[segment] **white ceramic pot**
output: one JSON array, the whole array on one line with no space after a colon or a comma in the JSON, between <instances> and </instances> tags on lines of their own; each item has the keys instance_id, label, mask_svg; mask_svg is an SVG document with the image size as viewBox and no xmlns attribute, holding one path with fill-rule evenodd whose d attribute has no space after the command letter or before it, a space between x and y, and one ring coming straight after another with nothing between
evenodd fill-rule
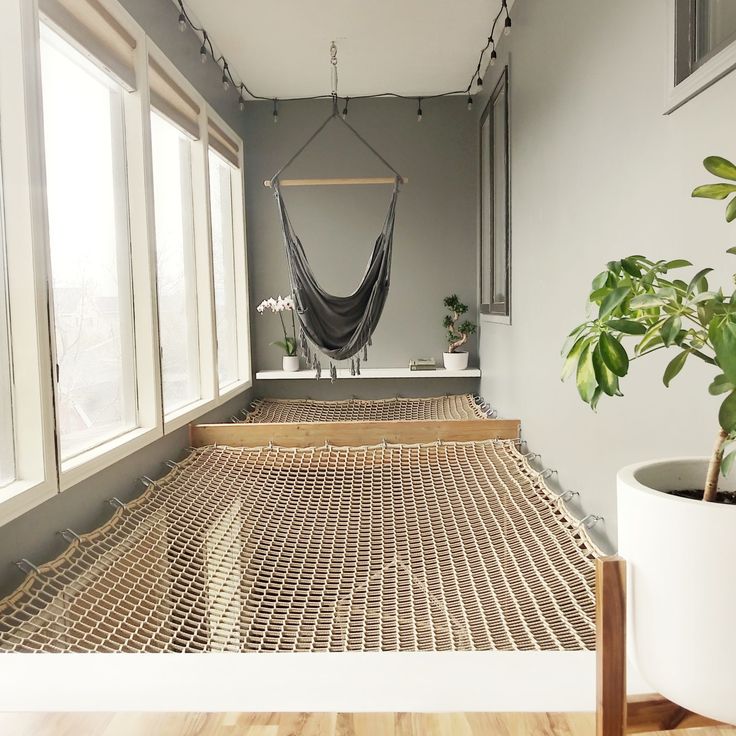
<instances>
[{"instance_id":1,"label":"white ceramic pot","mask_svg":"<svg viewBox=\"0 0 736 736\"><path fill-rule=\"evenodd\" d=\"M466 370L468 363L468 352L453 352L455 353L443 352L443 361L445 369L450 370Z\"/></svg>"},{"instance_id":2,"label":"white ceramic pot","mask_svg":"<svg viewBox=\"0 0 736 736\"><path fill-rule=\"evenodd\" d=\"M618 509L619 553L628 562L629 578L628 598L630 651L642 674L652 688L680 706L715 719L736 724L736 629L732 623L736 607L736 507L675 497L661 492L667 490L703 489L708 461L704 458L682 458L649 462L626 467L618 473ZM720 490L735 490L736 473L719 483Z\"/></svg>"},{"instance_id":3,"label":"white ceramic pot","mask_svg":"<svg viewBox=\"0 0 736 736\"><path fill-rule=\"evenodd\" d=\"M299 356L283 356L282 361L282 367L284 372L294 372L299 371L300 367L299 362Z\"/></svg>"}]
</instances>

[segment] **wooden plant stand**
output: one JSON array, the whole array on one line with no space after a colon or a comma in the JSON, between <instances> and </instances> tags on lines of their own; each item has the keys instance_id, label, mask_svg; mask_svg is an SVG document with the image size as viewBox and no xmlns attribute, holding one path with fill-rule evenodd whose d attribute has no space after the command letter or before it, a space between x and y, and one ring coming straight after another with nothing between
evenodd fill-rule
<instances>
[{"instance_id":1,"label":"wooden plant stand","mask_svg":"<svg viewBox=\"0 0 736 736\"><path fill-rule=\"evenodd\" d=\"M597 689L596 736L622 736L628 734L726 725L691 712L656 694L628 697L626 685L626 563L621 557L611 556L596 560L596 629Z\"/></svg>"}]
</instances>

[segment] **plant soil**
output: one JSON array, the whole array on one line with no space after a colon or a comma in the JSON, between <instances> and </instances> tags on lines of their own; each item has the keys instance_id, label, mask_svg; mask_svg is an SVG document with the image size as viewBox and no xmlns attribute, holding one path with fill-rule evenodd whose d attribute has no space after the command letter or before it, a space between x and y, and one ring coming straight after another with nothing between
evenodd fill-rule
<instances>
[{"instance_id":1,"label":"plant soil","mask_svg":"<svg viewBox=\"0 0 736 736\"><path fill-rule=\"evenodd\" d=\"M685 489L687 490L671 491L666 491L669 495L696 500L702 500L704 492L703 490L691 489ZM728 505L736 505L736 492L724 491L718 491L716 498L713 502L716 503Z\"/></svg>"}]
</instances>

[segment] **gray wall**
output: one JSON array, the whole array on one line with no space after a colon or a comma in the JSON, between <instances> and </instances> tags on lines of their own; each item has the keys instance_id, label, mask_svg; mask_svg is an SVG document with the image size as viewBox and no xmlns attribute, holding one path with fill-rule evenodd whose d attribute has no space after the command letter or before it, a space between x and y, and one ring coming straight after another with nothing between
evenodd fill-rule
<instances>
[{"instance_id":1,"label":"gray wall","mask_svg":"<svg viewBox=\"0 0 736 736\"><path fill-rule=\"evenodd\" d=\"M663 116L668 24L665 2L585 0L526 0L513 6L514 33L503 41L503 50L510 53L510 93L512 128L513 285L512 326L484 325L480 343L483 394L508 417L521 417L523 434L548 467L558 468L563 486L582 491L585 509L606 515L605 531L615 539L615 472L623 465L652 457L709 453L716 434L718 401L708 396L705 380L713 372L691 362L668 390L661 384L662 369L671 355L663 354L631 364L631 375L621 383L625 398L602 399L596 415L578 399L574 383L560 384L560 348L568 331L585 318L584 306L591 278L611 259L639 252L657 258L683 257L719 269L727 283L735 261L723 251L735 242L736 232L724 222L722 204L689 198L692 187L710 180L700 165L709 153L735 157L733 127L736 74L729 75L669 116ZM487 72L485 90L491 88L501 68L502 64Z\"/></svg>"},{"instance_id":2,"label":"gray wall","mask_svg":"<svg viewBox=\"0 0 736 736\"><path fill-rule=\"evenodd\" d=\"M398 197L391 290L381 322L374 335L368 367L406 367L411 357L434 356L440 363L444 345L442 297L454 291L470 305L471 315L475 313L476 249L475 121L462 98L424 102L424 121L416 123L416 102L396 100L351 101L348 121L409 181ZM277 124L273 124L271 103L248 103L246 121L246 197L252 305L256 306L266 296L289 293L287 270L273 193L262 183L292 156L330 112L330 101L282 103ZM350 293L361 279L374 241L381 228L391 192L389 187L285 188L284 195L295 229L301 238L316 275L325 288L335 293ZM285 177L359 176L384 176L391 173L341 125L335 120L286 173ZM259 382L256 387L258 394L285 395L311 394L335 398L352 395L379 396L477 390L477 381L434 381L432 386L411 379L328 383ZM268 344L281 336L277 316L252 314L254 363L256 370L280 368L280 349ZM476 363L476 339L470 341L471 365Z\"/></svg>"},{"instance_id":3,"label":"gray wall","mask_svg":"<svg viewBox=\"0 0 736 736\"><path fill-rule=\"evenodd\" d=\"M188 443L187 429L183 428L135 453L105 470L59 494L6 525L0 531L0 594L12 590L24 577L12 562L25 557L36 563L48 560L63 550L66 544L55 532L68 527L81 534L94 528L112 515L112 508L105 502L114 495L125 501L144 490L138 480L143 474L154 478L165 473L164 460L180 458ZM154 41L189 79L216 110L237 130L242 131L243 113L239 111L236 95L222 91L219 72L212 62L202 66L198 53L199 45L193 33L178 32L176 7L168 0L120 0L123 4ZM204 421L226 420L248 404L249 390L204 417Z\"/></svg>"}]
</instances>

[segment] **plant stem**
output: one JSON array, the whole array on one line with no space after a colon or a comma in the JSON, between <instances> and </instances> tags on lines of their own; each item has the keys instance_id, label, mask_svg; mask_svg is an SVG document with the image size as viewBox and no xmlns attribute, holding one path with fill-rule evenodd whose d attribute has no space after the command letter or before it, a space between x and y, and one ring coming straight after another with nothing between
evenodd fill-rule
<instances>
[{"instance_id":1,"label":"plant stem","mask_svg":"<svg viewBox=\"0 0 736 736\"><path fill-rule=\"evenodd\" d=\"M703 498L704 501L711 502L716 501L719 475L723 456L723 445L728 436L728 432L721 428L719 432L709 464L707 474Z\"/></svg>"},{"instance_id":2,"label":"plant stem","mask_svg":"<svg viewBox=\"0 0 736 736\"><path fill-rule=\"evenodd\" d=\"M285 324L283 318L282 312L278 312L281 323L282 329L284 336L284 342L287 347L286 352L287 356L290 356L292 354L289 348L289 341L286 330Z\"/></svg>"}]
</instances>

